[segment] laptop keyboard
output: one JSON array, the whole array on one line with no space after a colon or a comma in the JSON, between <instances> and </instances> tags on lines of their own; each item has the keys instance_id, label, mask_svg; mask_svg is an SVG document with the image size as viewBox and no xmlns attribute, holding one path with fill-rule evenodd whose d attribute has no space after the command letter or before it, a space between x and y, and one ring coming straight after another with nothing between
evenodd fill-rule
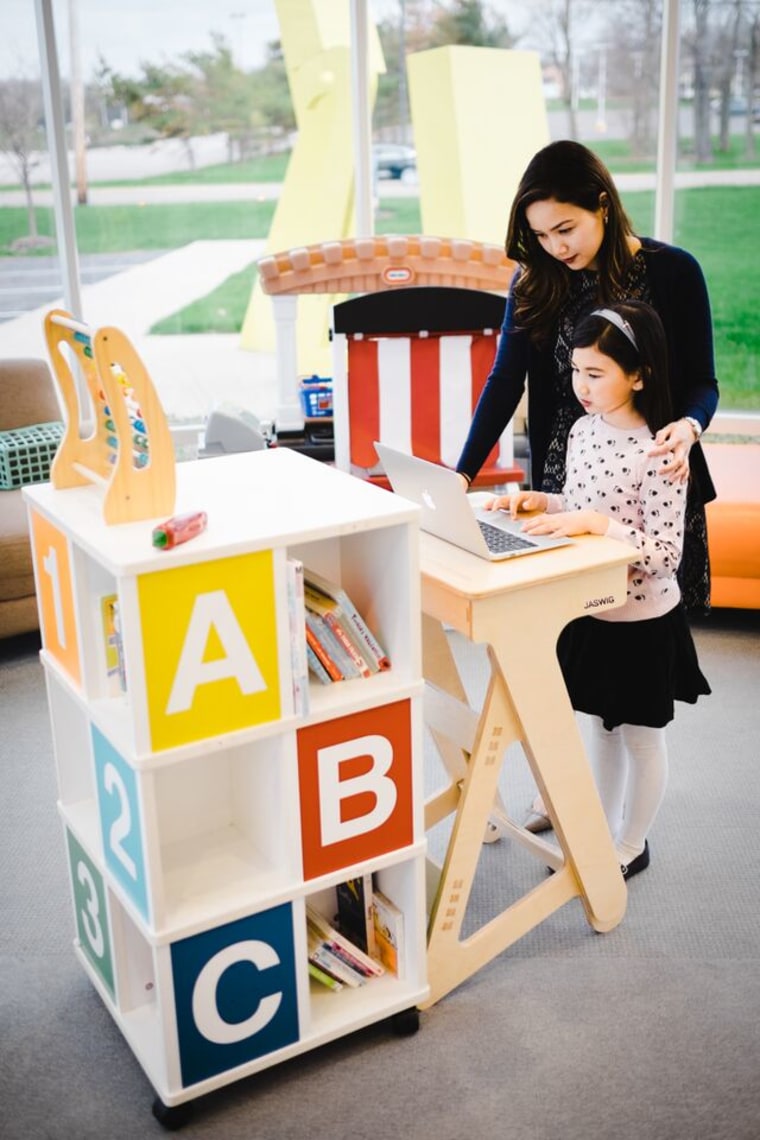
<instances>
[{"instance_id":1,"label":"laptop keyboard","mask_svg":"<svg viewBox=\"0 0 760 1140\"><path fill-rule=\"evenodd\" d=\"M499 553L535 547L537 543L479 520L477 521L490 551L494 553Z\"/></svg>"}]
</instances>

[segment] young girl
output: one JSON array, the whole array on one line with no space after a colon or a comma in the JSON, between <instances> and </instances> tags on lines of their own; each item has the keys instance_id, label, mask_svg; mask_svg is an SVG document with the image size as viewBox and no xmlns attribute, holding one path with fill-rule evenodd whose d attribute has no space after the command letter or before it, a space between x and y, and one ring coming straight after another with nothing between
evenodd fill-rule
<instances>
[{"instance_id":1,"label":"young girl","mask_svg":"<svg viewBox=\"0 0 760 1140\"><path fill-rule=\"evenodd\" d=\"M644 301L626 301L595 310L577 324L573 338L572 388L585 413L571 428L568 439L565 482L562 495L529 490L491 500L488 508L544 512L526 520L522 528L528 533L564 535L600 534L626 542L637 551L629 570L626 605L570 622L558 640L558 656L573 708L586 715L588 744L605 813L626 880L646 868L651 860L647 838L663 798L668 768L665 727L674 717L674 698L692 703L710 690L698 663L676 576L682 552L686 487L671 481L651 453L653 438L671 418L665 334L658 313Z\"/></svg>"}]
</instances>

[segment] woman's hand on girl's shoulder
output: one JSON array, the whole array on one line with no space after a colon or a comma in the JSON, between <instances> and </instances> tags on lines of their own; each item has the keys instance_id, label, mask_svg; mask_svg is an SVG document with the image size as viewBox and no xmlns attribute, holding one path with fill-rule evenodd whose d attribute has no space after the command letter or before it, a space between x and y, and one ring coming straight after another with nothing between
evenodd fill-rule
<instances>
[{"instance_id":1,"label":"woman's hand on girl's shoulder","mask_svg":"<svg viewBox=\"0 0 760 1140\"><path fill-rule=\"evenodd\" d=\"M665 456L657 474L665 475L672 483L687 483L689 476L689 451L695 440L694 430L686 420L680 419L666 425L657 432L654 438L654 445L648 452L649 457Z\"/></svg>"}]
</instances>

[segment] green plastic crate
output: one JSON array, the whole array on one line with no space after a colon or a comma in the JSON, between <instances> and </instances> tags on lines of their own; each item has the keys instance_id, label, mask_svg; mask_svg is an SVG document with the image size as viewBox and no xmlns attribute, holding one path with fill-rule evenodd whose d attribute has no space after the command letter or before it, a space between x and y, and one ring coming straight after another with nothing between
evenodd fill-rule
<instances>
[{"instance_id":1,"label":"green plastic crate","mask_svg":"<svg viewBox=\"0 0 760 1140\"><path fill-rule=\"evenodd\" d=\"M0 489L8 490L48 480L51 464L64 433L64 424L56 421L0 432Z\"/></svg>"}]
</instances>

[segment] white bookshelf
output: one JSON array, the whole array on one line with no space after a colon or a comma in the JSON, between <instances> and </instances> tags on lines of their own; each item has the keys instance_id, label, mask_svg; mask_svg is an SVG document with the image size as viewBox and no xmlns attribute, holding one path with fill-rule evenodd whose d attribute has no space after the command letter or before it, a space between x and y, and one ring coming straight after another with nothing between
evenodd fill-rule
<instances>
[{"instance_id":1,"label":"white bookshelf","mask_svg":"<svg viewBox=\"0 0 760 1140\"><path fill-rule=\"evenodd\" d=\"M155 1115L172 1128L194 1098L375 1021L398 1015L407 1032L428 992L426 973L418 511L413 505L288 449L271 450L179 464L176 513L205 509L209 525L203 535L171 551L156 551L150 541L155 520L108 526L102 522L98 490L93 485L56 492L48 483L27 488L61 818L69 862L78 958L156 1090ZM369 678L324 686L311 680L306 710L294 708L286 572L288 557L344 586L388 651L392 668ZM330 992L308 978L305 903L334 914L336 884L368 870L404 912L403 970L350 991ZM118 600L127 690L108 666L100 603L108 595ZM388 769L377 763L377 741L393 761Z\"/></svg>"}]
</instances>

